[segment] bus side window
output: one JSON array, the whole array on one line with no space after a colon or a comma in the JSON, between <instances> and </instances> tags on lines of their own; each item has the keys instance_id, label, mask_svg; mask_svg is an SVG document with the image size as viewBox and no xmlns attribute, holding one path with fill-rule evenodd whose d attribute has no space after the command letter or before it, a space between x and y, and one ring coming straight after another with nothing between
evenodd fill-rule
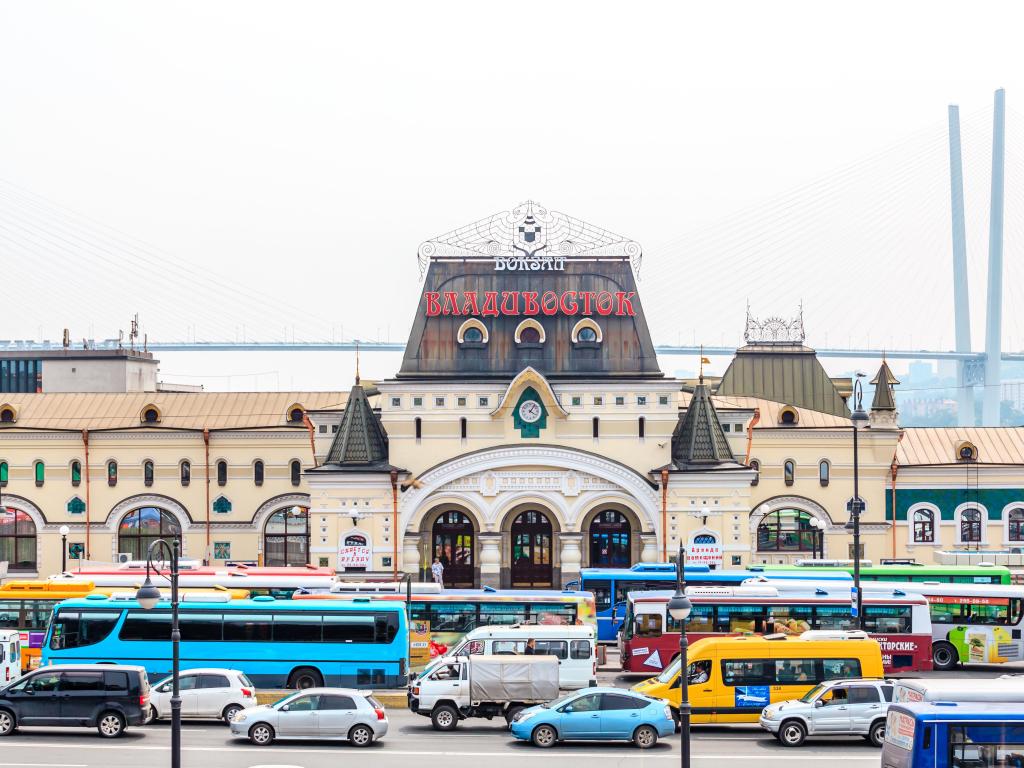
<instances>
[{"instance_id":1,"label":"bus side window","mask_svg":"<svg viewBox=\"0 0 1024 768\"><path fill-rule=\"evenodd\" d=\"M662 633L662 620L660 615L656 614L638 614L634 616L636 635L642 637L660 637Z\"/></svg>"},{"instance_id":2,"label":"bus side window","mask_svg":"<svg viewBox=\"0 0 1024 768\"><path fill-rule=\"evenodd\" d=\"M604 580L588 580L585 588L593 593L595 598L595 606L596 610L601 611L608 610L611 606L611 582Z\"/></svg>"},{"instance_id":3,"label":"bus side window","mask_svg":"<svg viewBox=\"0 0 1024 768\"><path fill-rule=\"evenodd\" d=\"M926 726L923 730L922 743L922 748L926 750L931 748L931 741L932 729L930 726Z\"/></svg>"}]
</instances>

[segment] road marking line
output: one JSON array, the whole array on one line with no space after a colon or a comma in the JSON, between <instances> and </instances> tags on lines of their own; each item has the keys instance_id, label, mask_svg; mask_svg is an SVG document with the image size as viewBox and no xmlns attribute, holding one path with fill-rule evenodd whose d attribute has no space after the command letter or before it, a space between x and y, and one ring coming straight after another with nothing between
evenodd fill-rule
<instances>
[{"instance_id":1,"label":"road marking line","mask_svg":"<svg viewBox=\"0 0 1024 768\"><path fill-rule=\"evenodd\" d=\"M790 761L864 761L877 764L878 756L838 756L774 754L763 752L736 754L693 754L692 758L709 760L733 759L737 760L752 758L763 760ZM500 752L473 752L398 750L379 747L371 752L360 754L367 757L378 754L384 758L390 755L403 756L474 757L507 757L515 755L521 749L523 757L530 752L522 744ZM167 746L81 744L50 744L46 748L88 749L105 750L166 751ZM211 747L182 747L182 752L251 752L267 755L267 748L239 744L234 746ZM273 754L338 754L337 749L321 748L304 748L273 746ZM624 750L591 753L571 752L572 758L588 758L621 759L628 753ZM642 754L643 759L679 760L678 755L673 750L664 754ZM5 742L4 746L39 746L31 743ZM17 765L40 765L36 764L12 764ZM56 766L66 764L44 764Z\"/></svg>"}]
</instances>

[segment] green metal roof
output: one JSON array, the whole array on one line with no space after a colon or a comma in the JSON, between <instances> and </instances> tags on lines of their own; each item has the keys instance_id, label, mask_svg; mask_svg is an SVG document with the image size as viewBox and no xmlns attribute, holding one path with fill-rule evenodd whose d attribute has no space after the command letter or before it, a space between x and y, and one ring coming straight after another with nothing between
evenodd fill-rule
<instances>
[{"instance_id":1,"label":"green metal roof","mask_svg":"<svg viewBox=\"0 0 1024 768\"><path fill-rule=\"evenodd\" d=\"M849 417L850 412L831 379L818 360L813 349L797 344L752 344L740 348L721 380L716 394L755 397L843 417Z\"/></svg>"},{"instance_id":2,"label":"green metal roof","mask_svg":"<svg viewBox=\"0 0 1024 768\"><path fill-rule=\"evenodd\" d=\"M874 396L871 407L872 411L892 411L896 410L893 386L900 383L892 373L886 361L883 359L880 369L870 383L875 386Z\"/></svg>"},{"instance_id":3,"label":"green metal roof","mask_svg":"<svg viewBox=\"0 0 1024 768\"><path fill-rule=\"evenodd\" d=\"M325 465L357 465L363 467L371 465L386 465L388 461L388 440L383 426L368 402L364 389L357 383L351 390L338 431L327 454Z\"/></svg>"}]
</instances>

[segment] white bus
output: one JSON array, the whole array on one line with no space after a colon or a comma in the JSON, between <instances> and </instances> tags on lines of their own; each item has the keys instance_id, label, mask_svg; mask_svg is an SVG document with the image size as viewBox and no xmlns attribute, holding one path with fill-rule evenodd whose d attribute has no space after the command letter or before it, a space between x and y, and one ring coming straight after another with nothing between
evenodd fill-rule
<instances>
[{"instance_id":1,"label":"white bus","mask_svg":"<svg viewBox=\"0 0 1024 768\"><path fill-rule=\"evenodd\" d=\"M932 645L933 665L936 670L949 670L966 663L1001 663L1024 660L1024 588L1016 585L972 585L948 583L888 582L862 584L866 594L878 589L896 590L923 595L929 601L933 639Z\"/></svg>"},{"instance_id":2,"label":"white bus","mask_svg":"<svg viewBox=\"0 0 1024 768\"><path fill-rule=\"evenodd\" d=\"M21 650L21 632L14 630L0 630L0 685L4 685L21 676L22 672Z\"/></svg>"}]
</instances>

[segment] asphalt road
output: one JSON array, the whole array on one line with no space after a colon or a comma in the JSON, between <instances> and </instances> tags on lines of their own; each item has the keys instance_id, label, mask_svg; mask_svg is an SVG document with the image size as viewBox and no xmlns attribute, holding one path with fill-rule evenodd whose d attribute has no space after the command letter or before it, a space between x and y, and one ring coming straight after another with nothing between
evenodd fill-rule
<instances>
[{"instance_id":1,"label":"asphalt road","mask_svg":"<svg viewBox=\"0 0 1024 768\"><path fill-rule=\"evenodd\" d=\"M675 766L679 758L679 735L662 740L651 750L641 751L625 743L566 743L544 751L513 739L499 721L473 720L463 722L454 733L435 733L427 719L404 710L389 711L390 731L386 738L363 750L340 743L310 741L280 742L261 748L232 738L226 727L216 722L186 723L183 734L182 768L336 768L339 760L354 759L371 768L407 768L414 759L417 765L448 768L511 768L521 766L525 760L543 758L546 765L574 766L582 758L593 768L616 768L627 759L632 765ZM115 741L104 740L92 729L26 728L0 741L0 768L110 768L169 765L170 728L164 723L129 730L124 737ZM880 751L858 738L810 740L801 749L786 749L755 726L729 728L695 728L693 741L693 765L697 768L720 766L722 760L739 761L763 768L818 765L826 760L844 768L878 767Z\"/></svg>"}]
</instances>

